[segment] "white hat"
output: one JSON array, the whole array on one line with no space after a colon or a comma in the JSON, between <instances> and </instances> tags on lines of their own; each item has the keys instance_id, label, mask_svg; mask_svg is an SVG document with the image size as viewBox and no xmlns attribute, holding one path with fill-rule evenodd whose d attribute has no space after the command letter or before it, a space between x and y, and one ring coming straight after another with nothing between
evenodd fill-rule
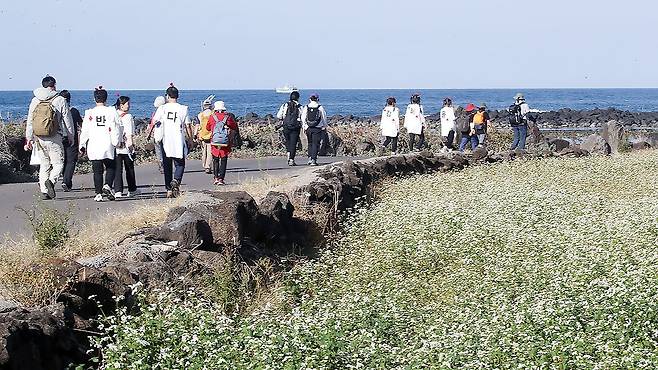
<instances>
[{"instance_id":1,"label":"white hat","mask_svg":"<svg viewBox=\"0 0 658 370\"><path fill-rule=\"evenodd\" d=\"M212 106L212 101L214 100L215 96L216 95L209 95L202 103L202 107L208 107Z\"/></svg>"},{"instance_id":2,"label":"white hat","mask_svg":"<svg viewBox=\"0 0 658 370\"><path fill-rule=\"evenodd\" d=\"M214 103L214 111L224 111L226 110L225 103L222 101L218 101Z\"/></svg>"},{"instance_id":3,"label":"white hat","mask_svg":"<svg viewBox=\"0 0 658 370\"><path fill-rule=\"evenodd\" d=\"M160 96L156 97L153 104L155 108L158 108L166 103L165 99L163 96Z\"/></svg>"}]
</instances>

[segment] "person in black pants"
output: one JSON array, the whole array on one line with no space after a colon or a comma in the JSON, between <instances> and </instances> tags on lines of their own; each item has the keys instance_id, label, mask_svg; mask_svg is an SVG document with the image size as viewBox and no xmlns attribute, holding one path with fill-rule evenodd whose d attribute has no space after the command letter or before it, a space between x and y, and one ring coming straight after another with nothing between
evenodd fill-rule
<instances>
[{"instance_id":1,"label":"person in black pants","mask_svg":"<svg viewBox=\"0 0 658 370\"><path fill-rule=\"evenodd\" d=\"M108 193L108 189L111 189L115 180L115 161L111 159L105 159L101 160L92 160L92 165L94 184L96 194L103 194L107 195L110 200L114 200L114 194ZM105 173L105 179L103 182L103 176Z\"/></svg>"},{"instance_id":2,"label":"person in black pants","mask_svg":"<svg viewBox=\"0 0 658 370\"><path fill-rule=\"evenodd\" d=\"M137 187L135 173L134 158L134 146L133 142L134 130L134 121L133 116L129 113L130 107L130 98L126 96L120 96L117 100L114 106L116 108L121 120L122 130L122 135L119 144L116 149L116 157L115 155L116 167L114 190L116 198L124 197L123 190L124 190L123 173L125 167L126 180L128 187L127 197L131 197L137 195Z\"/></svg>"},{"instance_id":3,"label":"person in black pants","mask_svg":"<svg viewBox=\"0 0 658 370\"><path fill-rule=\"evenodd\" d=\"M309 158L308 165L317 166L317 159L320 142L323 132L327 127L326 113L323 107L319 103L319 94L312 94L308 105L303 108L302 113L302 123L308 139L308 150Z\"/></svg>"},{"instance_id":4,"label":"person in black pants","mask_svg":"<svg viewBox=\"0 0 658 370\"><path fill-rule=\"evenodd\" d=\"M72 188L72 179L75 171L75 167L78 159L78 149L79 143L78 132L83 120L78 109L71 107L70 110L73 122L75 146L74 144L73 147L66 136L63 140L64 148L64 163L62 187L63 191L70 192ZM69 90L61 90L60 96L64 97L70 106L71 96Z\"/></svg>"},{"instance_id":5,"label":"person in black pants","mask_svg":"<svg viewBox=\"0 0 658 370\"><path fill-rule=\"evenodd\" d=\"M277 114L277 118L283 121L282 125L288 157L288 166L296 166L295 158L300 136L300 132L302 127L301 111L299 101L300 96L299 92L295 91L290 94L290 100L281 106Z\"/></svg>"}]
</instances>

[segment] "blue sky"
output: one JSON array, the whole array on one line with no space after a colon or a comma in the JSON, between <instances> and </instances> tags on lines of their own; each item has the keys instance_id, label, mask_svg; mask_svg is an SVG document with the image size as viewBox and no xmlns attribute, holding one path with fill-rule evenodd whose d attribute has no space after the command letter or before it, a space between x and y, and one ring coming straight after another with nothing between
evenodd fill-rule
<instances>
[{"instance_id":1,"label":"blue sky","mask_svg":"<svg viewBox=\"0 0 658 370\"><path fill-rule=\"evenodd\" d=\"M293 1L127 0L101 1L63 0L3 0L0 4L0 31L3 36L0 75L0 90L21 90L35 88L46 73L56 76L61 88L90 89L99 84L112 89L162 89L172 80L182 89L224 89L271 88L291 81L302 88L475 88L658 87L658 42L654 31L658 20L658 4L650 1L516 1L480 0L452 2L426 0L406 1L373 0Z\"/></svg>"}]
</instances>

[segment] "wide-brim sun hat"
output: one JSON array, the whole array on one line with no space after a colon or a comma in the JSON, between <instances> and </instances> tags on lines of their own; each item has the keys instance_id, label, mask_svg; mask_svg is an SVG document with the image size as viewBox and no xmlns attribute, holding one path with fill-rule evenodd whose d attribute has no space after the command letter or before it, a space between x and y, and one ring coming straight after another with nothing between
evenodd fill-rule
<instances>
[{"instance_id":1,"label":"wide-brim sun hat","mask_svg":"<svg viewBox=\"0 0 658 370\"><path fill-rule=\"evenodd\" d=\"M153 104L155 108L157 108L165 104L166 102L164 96L160 96L156 97Z\"/></svg>"},{"instance_id":2,"label":"wide-brim sun hat","mask_svg":"<svg viewBox=\"0 0 658 370\"><path fill-rule=\"evenodd\" d=\"M514 97L515 100L525 100L524 95L521 93L517 93Z\"/></svg>"},{"instance_id":3,"label":"wide-brim sun hat","mask_svg":"<svg viewBox=\"0 0 658 370\"><path fill-rule=\"evenodd\" d=\"M222 111L226 110L226 107L224 102L222 101L218 101L214 103L214 110L217 111Z\"/></svg>"},{"instance_id":4,"label":"wide-brim sun hat","mask_svg":"<svg viewBox=\"0 0 658 370\"><path fill-rule=\"evenodd\" d=\"M310 98L315 98L319 99L319 94L317 93L312 93L310 96Z\"/></svg>"},{"instance_id":5,"label":"wide-brim sun hat","mask_svg":"<svg viewBox=\"0 0 658 370\"><path fill-rule=\"evenodd\" d=\"M466 106L465 110L466 112L470 112L476 110L477 107L474 104L470 103Z\"/></svg>"}]
</instances>

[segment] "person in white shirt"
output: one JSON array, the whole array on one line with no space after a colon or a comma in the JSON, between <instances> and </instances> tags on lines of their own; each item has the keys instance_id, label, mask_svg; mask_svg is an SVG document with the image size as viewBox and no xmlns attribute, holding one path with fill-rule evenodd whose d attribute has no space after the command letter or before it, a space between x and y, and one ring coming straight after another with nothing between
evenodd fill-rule
<instances>
[{"instance_id":1,"label":"person in white shirt","mask_svg":"<svg viewBox=\"0 0 658 370\"><path fill-rule=\"evenodd\" d=\"M509 109L510 112L513 117L518 117L515 122L511 124L513 132L513 142L510 149L513 150L524 150L525 148L528 128L528 120L527 116L530 110L523 94L517 93L514 98L515 102Z\"/></svg>"},{"instance_id":2,"label":"person in white shirt","mask_svg":"<svg viewBox=\"0 0 658 370\"><path fill-rule=\"evenodd\" d=\"M277 114L277 118L282 121L283 133L287 150L288 160L288 166L296 166L295 158L299 139L300 139L300 132L302 128L302 120L301 115L303 110L299 103L300 95L298 91L293 91L290 95L290 99L287 103L282 104Z\"/></svg>"},{"instance_id":3,"label":"person in white shirt","mask_svg":"<svg viewBox=\"0 0 658 370\"><path fill-rule=\"evenodd\" d=\"M191 121L188 115L188 107L177 102L179 95L178 89L171 83L170 86L166 91L167 103L159 107L153 118L162 135L162 139L161 143L163 159L163 169L166 189L168 198L174 198L180 196L180 187L185 169L185 159L188 153L188 146L187 142L192 138L192 132Z\"/></svg>"},{"instance_id":4,"label":"person in white shirt","mask_svg":"<svg viewBox=\"0 0 658 370\"><path fill-rule=\"evenodd\" d=\"M443 138L445 147L449 150L454 150L454 140L456 129L456 118L455 111L450 98L445 98L443 102L443 107L440 112L441 126L441 134Z\"/></svg>"},{"instance_id":5,"label":"person in white shirt","mask_svg":"<svg viewBox=\"0 0 658 370\"><path fill-rule=\"evenodd\" d=\"M83 121L80 139L80 151L81 155L87 154L88 158L92 163L94 184L96 196L93 200L100 202L104 200L104 196L113 201L115 197L112 187L114 182L116 165L115 160L116 149L122 135L121 128L121 119L115 108L106 106L108 93L101 86L94 91L95 107L86 111ZM102 181L105 172L105 182Z\"/></svg>"},{"instance_id":6,"label":"person in white shirt","mask_svg":"<svg viewBox=\"0 0 658 370\"><path fill-rule=\"evenodd\" d=\"M424 125L426 121L424 114L424 110L421 104L421 98L419 94L415 94L410 98L410 103L407 107L405 115L404 127L406 128L409 135L409 150L420 150L424 144Z\"/></svg>"},{"instance_id":7,"label":"person in white shirt","mask_svg":"<svg viewBox=\"0 0 658 370\"><path fill-rule=\"evenodd\" d=\"M309 158L308 165L317 166L317 158L319 150L321 138L327 127L327 119L326 112L323 106L319 104L319 95L315 93L310 96L309 104L302 109L302 127L307 136L308 142L308 152Z\"/></svg>"},{"instance_id":8,"label":"person in white shirt","mask_svg":"<svg viewBox=\"0 0 658 370\"><path fill-rule=\"evenodd\" d=\"M120 96L117 100L114 106L118 113L121 119L121 130L123 134L116 149L116 169L114 187L115 193L115 197L119 198L123 197L123 191L124 187L123 178L123 172L125 167L126 178L128 189L127 197L131 197L137 194L137 189L135 173L134 158L134 145L133 141L134 131L134 121L133 116L129 113L130 107L130 98L126 96Z\"/></svg>"},{"instance_id":9,"label":"person in white shirt","mask_svg":"<svg viewBox=\"0 0 658 370\"><path fill-rule=\"evenodd\" d=\"M400 116L399 108L396 107L396 99L393 97L389 97L386 103L386 107L383 109L380 124L381 132L384 139L382 148L384 151L391 142L392 155L396 155L397 151Z\"/></svg>"},{"instance_id":10,"label":"person in white shirt","mask_svg":"<svg viewBox=\"0 0 658 370\"><path fill-rule=\"evenodd\" d=\"M63 137L67 137L68 145L75 145L75 138L74 125L71 114L69 104L64 97L60 96L56 90L56 80L51 76L46 76L42 81L42 87L34 90L34 97L29 106L25 134L26 140L25 149L29 151L34 149L37 153L40 167L39 174L39 183L42 200L54 199L56 195L54 186L61 175L64 168L64 156ZM45 133L46 123L52 128L49 132Z\"/></svg>"}]
</instances>

